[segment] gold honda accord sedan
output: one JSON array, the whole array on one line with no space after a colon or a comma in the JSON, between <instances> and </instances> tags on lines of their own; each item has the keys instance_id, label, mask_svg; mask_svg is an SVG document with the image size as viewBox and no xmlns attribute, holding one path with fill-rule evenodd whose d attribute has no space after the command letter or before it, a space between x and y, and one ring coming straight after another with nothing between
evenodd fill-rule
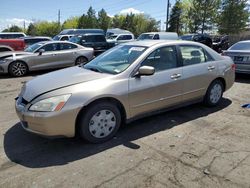
<instances>
[{"instance_id":1,"label":"gold honda accord sedan","mask_svg":"<svg viewBox=\"0 0 250 188\"><path fill-rule=\"evenodd\" d=\"M24 85L19 95L16 99L16 111L21 121L22 126L25 130L45 136L59 136L72 137L79 133L81 137L90 142L96 143L103 142L113 137L118 130L121 124L156 112L175 107L183 106L192 102L202 101L209 106L215 106L220 102L224 91L228 90L234 84L235 74L235 65L229 57L223 57L208 47L202 44L188 41L159 41L136 41L119 45L107 51L85 65L68 68L46 74L35 78Z\"/></svg>"}]
</instances>

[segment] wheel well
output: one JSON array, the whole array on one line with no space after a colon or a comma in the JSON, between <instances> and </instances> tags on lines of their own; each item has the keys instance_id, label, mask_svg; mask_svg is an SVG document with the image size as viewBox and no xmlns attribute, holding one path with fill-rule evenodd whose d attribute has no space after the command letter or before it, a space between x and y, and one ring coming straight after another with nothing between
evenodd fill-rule
<instances>
[{"instance_id":1,"label":"wheel well","mask_svg":"<svg viewBox=\"0 0 250 188\"><path fill-rule=\"evenodd\" d=\"M86 58L87 60L88 61L89 61L87 57L85 56L81 56L83 55L79 56L76 58L76 60L82 57Z\"/></svg>"},{"instance_id":2,"label":"wheel well","mask_svg":"<svg viewBox=\"0 0 250 188\"><path fill-rule=\"evenodd\" d=\"M78 124L79 125L80 116L82 113L83 115L85 111L91 106L101 102L108 102L116 105L118 108L121 114L122 121L122 125L125 121L126 123L126 112L124 107L122 103L118 100L114 98L110 97L104 97L106 98L101 98L94 101L90 103L86 106L83 107L79 112L76 119L75 126L75 134L76 136L79 132L79 128Z\"/></svg>"},{"instance_id":3,"label":"wheel well","mask_svg":"<svg viewBox=\"0 0 250 188\"><path fill-rule=\"evenodd\" d=\"M29 68L26 62L21 60L16 60L12 62L8 65L8 71L9 69L11 64L12 64L16 62L21 62L25 64L27 68L27 71L29 71Z\"/></svg>"},{"instance_id":4,"label":"wheel well","mask_svg":"<svg viewBox=\"0 0 250 188\"><path fill-rule=\"evenodd\" d=\"M226 83L224 78L220 77L219 77L214 80L220 80L222 82L223 86L223 91L227 90L226 89Z\"/></svg>"}]
</instances>

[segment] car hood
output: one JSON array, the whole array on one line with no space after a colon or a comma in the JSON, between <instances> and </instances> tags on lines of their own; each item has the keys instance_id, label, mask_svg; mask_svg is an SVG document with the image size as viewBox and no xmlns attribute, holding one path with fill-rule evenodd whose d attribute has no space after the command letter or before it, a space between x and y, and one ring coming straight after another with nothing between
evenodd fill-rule
<instances>
[{"instance_id":1,"label":"car hood","mask_svg":"<svg viewBox=\"0 0 250 188\"><path fill-rule=\"evenodd\" d=\"M33 99L43 94L54 90L59 89L81 83L99 79L111 76L110 74L100 73L85 69L81 67L76 66L52 72L41 76L39 76L30 81L25 84L21 92L22 97L27 101L29 102Z\"/></svg>"},{"instance_id":2,"label":"car hood","mask_svg":"<svg viewBox=\"0 0 250 188\"><path fill-rule=\"evenodd\" d=\"M0 53L0 59L8 58L9 59L13 59L17 57L18 55L18 57L24 55L29 55L33 54L33 53L21 51L16 51L12 52L14 51L8 51L10 52L6 52Z\"/></svg>"}]
</instances>

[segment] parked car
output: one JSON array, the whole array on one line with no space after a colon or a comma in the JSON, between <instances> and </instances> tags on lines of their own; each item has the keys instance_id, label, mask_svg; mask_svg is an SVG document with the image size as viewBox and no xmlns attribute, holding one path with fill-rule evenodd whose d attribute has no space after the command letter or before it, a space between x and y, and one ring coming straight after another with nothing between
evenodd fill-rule
<instances>
[{"instance_id":1,"label":"parked car","mask_svg":"<svg viewBox=\"0 0 250 188\"><path fill-rule=\"evenodd\" d=\"M134 40L134 35L132 34L127 33L129 34L119 34L115 35L115 34L110 36L107 38L107 42L112 43L114 44L112 45L115 45L126 42L130 42Z\"/></svg>"},{"instance_id":2,"label":"parked car","mask_svg":"<svg viewBox=\"0 0 250 188\"><path fill-rule=\"evenodd\" d=\"M201 43L206 45L211 48L212 48L212 43L213 45L212 38L207 34L185 34L187 35L182 35L180 38L180 39L189 41L193 41Z\"/></svg>"},{"instance_id":3,"label":"parked car","mask_svg":"<svg viewBox=\"0 0 250 188\"><path fill-rule=\"evenodd\" d=\"M108 38L112 35L127 34L132 34L133 36L133 33L127 30L122 29L118 28L110 28L112 29L107 29L106 34L106 38Z\"/></svg>"},{"instance_id":4,"label":"parked car","mask_svg":"<svg viewBox=\"0 0 250 188\"><path fill-rule=\"evenodd\" d=\"M233 85L235 76L233 61L228 57L223 57L205 45L193 42L179 41L152 41L139 41L121 44L111 49L97 57L90 62L83 66L77 66L57 71L37 77L25 84L22 89L16 100L16 111L25 130L42 135L51 136L60 136L73 137L77 132L85 139L90 142L96 143L105 141L113 137L118 130L122 122L127 122L162 110L185 105L203 100L207 106L215 106L220 103L223 93Z\"/></svg>"},{"instance_id":5,"label":"parked car","mask_svg":"<svg viewBox=\"0 0 250 188\"><path fill-rule=\"evenodd\" d=\"M103 34L93 33L89 34L79 35L77 35L71 38L70 41L71 42L87 47L90 47L94 49L94 52L95 56L96 56L102 53L114 45L115 44L108 43L106 40L105 36Z\"/></svg>"},{"instance_id":6,"label":"parked car","mask_svg":"<svg viewBox=\"0 0 250 188\"><path fill-rule=\"evenodd\" d=\"M228 50L224 51L223 50L223 55L231 57L234 62L236 65L236 73L241 73L250 74L250 40L245 40L247 41L241 41L231 46Z\"/></svg>"},{"instance_id":7,"label":"parked car","mask_svg":"<svg viewBox=\"0 0 250 188\"><path fill-rule=\"evenodd\" d=\"M23 33L21 32L1 32L0 35L0 39L14 39L22 37L23 37L27 36Z\"/></svg>"},{"instance_id":8,"label":"parked car","mask_svg":"<svg viewBox=\"0 0 250 188\"><path fill-rule=\"evenodd\" d=\"M95 33L104 34L104 30L100 29L66 29L62 31L58 34L61 35L77 35L91 33Z\"/></svg>"},{"instance_id":9,"label":"parked car","mask_svg":"<svg viewBox=\"0 0 250 188\"><path fill-rule=\"evenodd\" d=\"M51 37L37 36L33 37L29 36L25 37L21 37L21 39L23 39L25 43L25 47L27 47L36 43L44 41L52 41L52 38Z\"/></svg>"},{"instance_id":10,"label":"parked car","mask_svg":"<svg viewBox=\"0 0 250 188\"><path fill-rule=\"evenodd\" d=\"M23 51L25 47L25 43L23 39L0 39L0 52L9 51Z\"/></svg>"},{"instance_id":11,"label":"parked car","mask_svg":"<svg viewBox=\"0 0 250 188\"><path fill-rule=\"evenodd\" d=\"M73 36L75 35L55 35L57 36L53 37L53 40L60 41L69 41L69 39Z\"/></svg>"},{"instance_id":12,"label":"parked car","mask_svg":"<svg viewBox=\"0 0 250 188\"><path fill-rule=\"evenodd\" d=\"M34 44L26 48L24 52L4 52L0 56L0 73L8 73L12 76L22 76L26 74L30 71L60 68L77 65L86 63L93 58L93 49L91 48L82 47L82 46L68 42L64 42L58 41L59 42L49 41L45 41L47 42L42 42Z\"/></svg>"},{"instance_id":13,"label":"parked car","mask_svg":"<svg viewBox=\"0 0 250 188\"><path fill-rule=\"evenodd\" d=\"M223 36L213 36L212 40L213 40L212 48L217 52L220 53L222 53L223 50L227 50L229 47L229 36L227 35Z\"/></svg>"},{"instance_id":14,"label":"parked car","mask_svg":"<svg viewBox=\"0 0 250 188\"><path fill-rule=\"evenodd\" d=\"M178 40L178 34L174 32L149 32L147 33L143 33L136 39L139 40Z\"/></svg>"}]
</instances>

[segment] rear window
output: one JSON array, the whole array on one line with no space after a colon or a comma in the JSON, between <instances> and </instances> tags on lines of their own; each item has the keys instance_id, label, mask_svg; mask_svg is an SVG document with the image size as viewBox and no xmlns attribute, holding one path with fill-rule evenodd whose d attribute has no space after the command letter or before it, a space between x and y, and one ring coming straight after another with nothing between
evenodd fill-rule
<instances>
[{"instance_id":1,"label":"rear window","mask_svg":"<svg viewBox=\"0 0 250 188\"><path fill-rule=\"evenodd\" d=\"M237 43L230 47L230 50L250 50L250 42L239 42L241 43Z\"/></svg>"},{"instance_id":2,"label":"rear window","mask_svg":"<svg viewBox=\"0 0 250 188\"><path fill-rule=\"evenodd\" d=\"M0 38L5 39L13 39L23 37L25 36L22 34L9 34L1 33L0 36Z\"/></svg>"}]
</instances>

